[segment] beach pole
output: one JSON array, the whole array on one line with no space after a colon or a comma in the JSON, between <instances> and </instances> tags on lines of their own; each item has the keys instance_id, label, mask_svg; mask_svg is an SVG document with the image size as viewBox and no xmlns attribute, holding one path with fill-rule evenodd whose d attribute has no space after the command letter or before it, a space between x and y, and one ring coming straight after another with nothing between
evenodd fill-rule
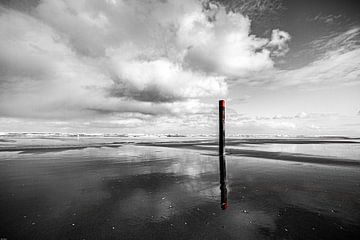
<instances>
[{"instance_id":1,"label":"beach pole","mask_svg":"<svg viewBox=\"0 0 360 240\"><path fill-rule=\"evenodd\" d=\"M220 100L219 103L219 155L220 175L220 180L221 200L221 207L223 210L227 208L227 196L226 177L226 173L225 152L225 100Z\"/></svg>"}]
</instances>

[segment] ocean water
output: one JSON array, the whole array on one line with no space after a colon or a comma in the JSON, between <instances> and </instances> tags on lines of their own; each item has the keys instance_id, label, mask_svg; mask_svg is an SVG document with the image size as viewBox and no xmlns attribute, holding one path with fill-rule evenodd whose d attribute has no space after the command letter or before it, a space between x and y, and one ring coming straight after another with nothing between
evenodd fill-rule
<instances>
[{"instance_id":1,"label":"ocean water","mask_svg":"<svg viewBox=\"0 0 360 240\"><path fill-rule=\"evenodd\" d=\"M360 235L360 184L359 145L356 141L327 143L322 141L315 143L304 140L298 143L283 141L260 141L238 140L229 141L226 158L227 170L228 208L223 211L220 206L219 160L216 154L216 143L211 139L167 139L91 138L78 140L74 138L53 139L10 139L0 142L0 237L7 239L358 239Z\"/></svg>"}]
</instances>

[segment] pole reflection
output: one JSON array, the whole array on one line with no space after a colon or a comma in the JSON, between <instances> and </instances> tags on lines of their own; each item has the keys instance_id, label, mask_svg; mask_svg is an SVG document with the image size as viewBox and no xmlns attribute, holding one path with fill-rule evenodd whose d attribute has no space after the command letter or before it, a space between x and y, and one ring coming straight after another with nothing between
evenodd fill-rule
<instances>
[{"instance_id":1,"label":"pole reflection","mask_svg":"<svg viewBox=\"0 0 360 240\"><path fill-rule=\"evenodd\" d=\"M219 157L220 163L220 181L221 199L221 207L224 211L228 206L227 201L227 193L226 176L226 168L225 157L224 155L220 155Z\"/></svg>"}]
</instances>

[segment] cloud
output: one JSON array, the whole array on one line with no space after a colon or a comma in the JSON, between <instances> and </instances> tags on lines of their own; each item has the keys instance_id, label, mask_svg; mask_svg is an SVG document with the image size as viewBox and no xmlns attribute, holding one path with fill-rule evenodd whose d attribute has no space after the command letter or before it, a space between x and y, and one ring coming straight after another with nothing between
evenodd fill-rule
<instances>
[{"instance_id":1,"label":"cloud","mask_svg":"<svg viewBox=\"0 0 360 240\"><path fill-rule=\"evenodd\" d=\"M211 95L221 95L226 93L227 87L223 77L207 76L204 74L183 69L180 65L175 64L166 59L159 59L151 61L127 61L115 60L113 64L115 65L116 77L113 84L110 89L111 96L132 98L139 101L158 102L171 102L180 101L193 98L198 98Z\"/></svg>"},{"instance_id":2,"label":"cloud","mask_svg":"<svg viewBox=\"0 0 360 240\"><path fill-rule=\"evenodd\" d=\"M273 68L273 61L270 56L273 49L274 55L280 56L287 50L285 46L290 37L287 33L277 30L274 31L271 41L264 38L258 38L250 34L250 20L242 15L230 12L226 13L224 8L213 7L209 13L199 12L194 12L187 15L180 24L178 38L179 45L187 48L184 58L185 64L192 69L200 69L206 72L214 73L236 78L243 77L255 72ZM214 21L208 21L209 18L214 18Z\"/></svg>"},{"instance_id":3,"label":"cloud","mask_svg":"<svg viewBox=\"0 0 360 240\"><path fill-rule=\"evenodd\" d=\"M297 114L296 113L295 118L304 118L308 117L308 114L304 112L301 112Z\"/></svg>"},{"instance_id":4,"label":"cloud","mask_svg":"<svg viewBox=\"0 0 360 240\"><path fill-rule=\"evenodd\" d=\"M242 76L273 67L272 55L280 55L287 51L286 44L289 39L288 34L278 30L274 31L271 39L258 38L250 34L251 21L246 17L238 13L226 12L224 8L214 5L207 9L199 2L190 0L178 1L173 0L165 1L107 1L88 0L79 2L67 0L54 1L44 0L37 4L31 3L27 11L22 12L8 8L0 7L0 108L1 115L6 117L56 119L66 120L116 115L120 117L122 113L137 113L154 116L202 113L209 106L201 101L205 98L226 96L228 87L227 81L234 79L241 81Z\"/></svg>"},{"instance_id":5,"label":"cloud","mask_svg":"<svg viewBox=\"0 0 360 240\"><path fill-rule=\"evenodd\" d=\"M306 85L312 87L346 85L354 85L360 83L360 58L359 37L360 29L356 28L347 31L337 36L330 39L321 47L316 42L315 45L324 52L317 60L301 68L292 70L285 70L276 72L278 83L286 86L293 85Z\"/></svg>"},{"instance_id":6,"label":"cloud","mask_svg":"<svg viewBox=\"0 0 360 240\"><path fill-rule=\"evenodd\" d=\"M244 83L252 85L262 86L266 86L274 88L285 87L292 87L296 86L303 89L312 90L320 88L328 88L340 86L350 86L360 84L360 28L356 27L340 33L333 34L325 38L311 42L309 48L317 58L313 61L302 67L293 69L279 69L273 68L265 71L261 74L249 76ZM278 44L279 48L283 47L283 52L287 51L286 41L283 45L280 40L275 40ZM276 49L272 54L277 54ZM278 39L276 36L272 39Z\"/></svg>"},{"instance_id":7,"label":"cloud","mask_svg":"<svg viewBox=\"0 0 360 240\"><path fill-rule=\"evenodd\" d=\"M306 83L304 84L320 85L328 84L333 85L341 84L348 85L359 84L360 70L360 54L360 48L355 50L344 53L340 50L330 52L323 58L314 62L307 66L303 68L297 70L291 71L284 73L283 78L287 79L291 85L298 85L302 82Z\"/></svg>"},{"instance_id":8,"label":"cloud","mask_svg":"<svg viewBox=\"0 0 360 240\"><path fill-rule=\"evenodd\" d=\"M278 29L275 29L272 31L271 40L268 44L268 46L273 48L273 52L272 53L273 55L278 57L280 56L284 56L289 50L288 43L290 40L291 39L290 34L284 31L282 31Z\"/></svg>"},{"instance_id":9,"label":"cloud","mask_svg":"<svg viewBox=\"0 0 360 240\"><path fill-rule=\"evenodd\" d=\"M1 33L2 37L0 41L1 80L0 84L1 98L0 110L3 116L27 117L36 118L65 118L69 119L97 114L124 112L139 112L145 114L172 114L173 110L166 104L160 103L178 100L187 102L188 98L193 98L211 94L221 94L226 93L226 85L222 77L214 77L183 70L181 67L167 60L157 60L153 61L123 58L123 52L118 52L114 55L110 52L108 56L101 58L88 58L74 49L69 41L64 40L59 32L35 18L13 10L1 9ZM127 84L120 90L130 95L109 94L109 88L115 94L121 77L121 81ZM156 105L149 102L160 102ZM182 82L181 87L176 87ZM118 69L121 64L122 70ZM129 51L128 55L134 53Z\"/></svg>"},{"instance_id":10,"label":"cloud","mask_svg":"<svg viewBox=\"0 0 360 240\"><path fill-rule=\"evenodd\" d=\"M285 115L277 114L273 116L250 116L239 114L233 114L231 118L227 118L227 132L230 134L276 134L299 135L330 135L357 136L360 132L354 127L359 125L357 116L348 116L335 113L327 113L315 112L309 113L301 112L294 115Z\"/></svg>"},{"instance_id":11,"label":"cloud","mask_svg":"<svg viewBox=\"0 0 360 240\"><path fill-rule=\"evenodd\" d=\"M11 4L0 8L0 116L7 119L14 119L13 129L22 124L32 130L42 125L55 128L67 129L74 128L112 131L116 129L131 128L140 131L152 131L173 132L175 127L179 132L188 131L206 132L216 128L217 118L216 104L208 104L222 97L246 105L259 98L259 93L267 87L292 87L310 89L359 84L359 42L360 30L356 27L321 38L308 44L309 52L315 55L315 60L300 68L292 69L279 69L277 64L289 50L290 34L275 28L269 38L254 36L252 29L254 16L280 10L282 1L265 0L253 1L225 1L225 8L218 4L189 0L157 0L141 1L110 0L58 1L43 0L27 2L21 5ZM304 129L315 129L319 126L326 126L326 122L310 113L287 115L250 117L228 109L227 126L237 132L246 131L247 126L254 131L300 131ZM251 100L227 95L235 84L250 85L240 90L251 95ZM260 86L261 90L250 87L253 85ZM265 106L273 104L270 100ZM11 124L0 124L7 127ZM18 11L10 8L15 6Z\"/></svg>"},{"instance_id":12,"label":"cloud","mask_svg":"<svg viewBox=\"0 0 360 240\"><path fill-rule=\"evenodd\" d=\"M347 20L346 17L340 14L336 15L331 14L327 15L325 15L321 13L320 13L313 17L309 17L305 20L310 21L311 21L320 23L329 25L333 25L335 24L340 25L342 21Z\"/></svg>"},{"instance_id":13,"label":"cloud","mask_svg":"<svg viewBox=\"0 0 360 240\"><path fill-rule=\"evenodd\" d=\"M310 42L308 47L312 50L316 51L317 54L326 54L327 52L339 50L340 51L345 52L349 51L354 50L360 47L360 28L358 27L351 27L347 30L342 32L336 32L317 40Z\"/></svg>"}]
</instances>

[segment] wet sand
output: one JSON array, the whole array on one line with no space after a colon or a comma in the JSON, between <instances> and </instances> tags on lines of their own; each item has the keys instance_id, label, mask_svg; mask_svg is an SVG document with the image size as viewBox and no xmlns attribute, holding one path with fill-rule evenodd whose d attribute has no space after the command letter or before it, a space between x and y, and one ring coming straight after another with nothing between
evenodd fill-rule
<instances>
[{"instance_id":1,"label":"wet sand","mask_svg":"<svg viewBox=\"0 0 360 240\"><path fill-rule=\"evenodd\" d=\"M121 140L79 144L65 142L58 145L27 145L12 149L13 145L1 146L0 157L0 237L10 239L358 239L360 235L360 170L358 153L345 159L322 153L321 155L293 152L279 152L260 147L275 142L267 140L228 140L228 153L226 157L228 176L228 209L220 210L220 198L218 160L216 153L216 143L208 139L201 140L145 141L127 143ZM358 149L357 140L346 138L347 143L333 142L345 139L314 139L309 144L338 144L355 144L353 148ZM294 144L282 140L275 144ZM250 148L247 144L253 144L261 149ZM302 138L299 144L307 144Z\"/></svg>"}]
</instances>

